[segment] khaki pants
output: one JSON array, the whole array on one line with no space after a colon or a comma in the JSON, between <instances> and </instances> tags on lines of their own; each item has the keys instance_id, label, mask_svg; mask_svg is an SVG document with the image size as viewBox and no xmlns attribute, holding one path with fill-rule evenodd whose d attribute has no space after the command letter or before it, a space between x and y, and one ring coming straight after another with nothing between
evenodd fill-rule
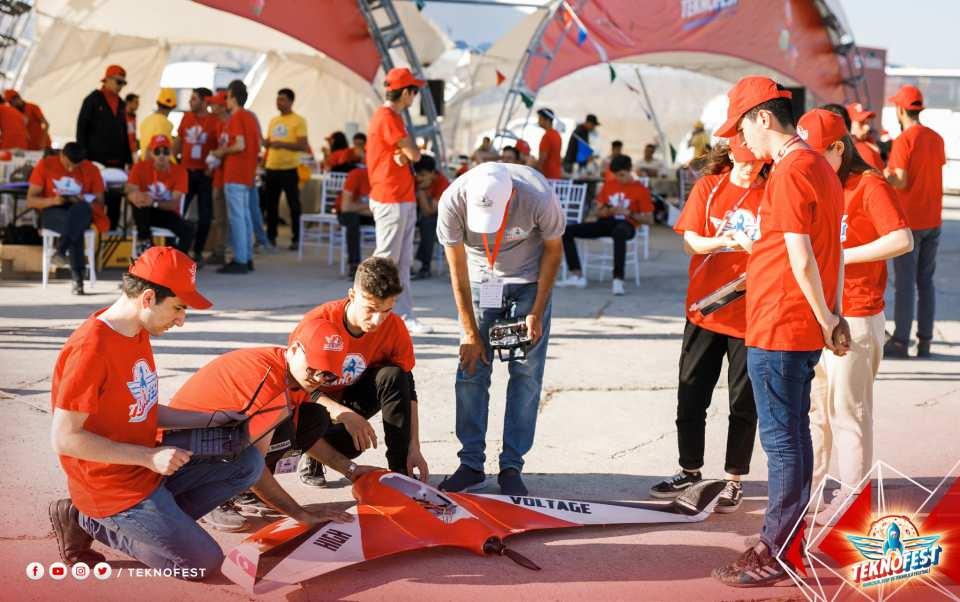
<instances>
[{"instance_id":1,"label":"khaki pants","mask_svg":"<svg viewBox=\"0 0 960 602\"><path fill-rule=\"evenodd\" d=\"M869 317L847 317L852 337L850 352L840 358L825 349L816 370L811 395L810 428L814 451L814 470L812 487L818 487L826 475L833 447L837 448L838 468L831 475L849 487L855 487L871 467L873 456L873 388L882 355L884 340L884 316L882 312Z\"/></svg>"},{"instance_id":2,"label":"khaki pants","mask_svg":"<svg viewBox=\"0 0 960 602\"><path fill-rule=\"evenodd\" d=\"M417 217L415 202L382 203L370 198L369 205L375 221L376 247L373 256L391 258L397 265L403 292L399 295L393 312L405 318L413 318L413 305L410 287L410 271L413 261L413 242Z\"/></svg>"},{"instance_id":3,"label":"khaki pants","mask_svg":"<svg viewBox=\"0 0 960 602\"><path fill-rule=\"evenodd\" d=\"M226 253L226 246L229 235L225 197L223 187L213 189L213 215L210 233L205 246L208 251L220 257L225 257Z\"/></svg>"}]
</instances>

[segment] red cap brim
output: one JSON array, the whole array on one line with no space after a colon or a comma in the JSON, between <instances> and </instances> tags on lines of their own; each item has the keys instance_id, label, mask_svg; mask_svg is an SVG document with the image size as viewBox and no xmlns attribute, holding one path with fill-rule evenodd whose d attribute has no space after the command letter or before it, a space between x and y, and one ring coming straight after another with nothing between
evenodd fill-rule
<instances>
[{"instance_id":1,"label":"red cap brim","mask_svg":"<svg viewBox=\"0 0 960 602\"><path fill-rule=\"evenodd\" d=\"M742 117L742 115L736 117L727 119L720 127L715 130L713 135L717 137L730 138L738 134L737 129L737 125Z\"/></svg>"},{"instance_id":2,"label":"red cap brim","mask_svg":"<svg viewBox=\"0 0 960 602\"><path fill-rule=\"evenodd\" d=\"M190 307L194 309L207 309L213 306L212 302L198 292L194 291L188 292L180 292L174 291L176 295Z\"/></svg>"}]
</instances>

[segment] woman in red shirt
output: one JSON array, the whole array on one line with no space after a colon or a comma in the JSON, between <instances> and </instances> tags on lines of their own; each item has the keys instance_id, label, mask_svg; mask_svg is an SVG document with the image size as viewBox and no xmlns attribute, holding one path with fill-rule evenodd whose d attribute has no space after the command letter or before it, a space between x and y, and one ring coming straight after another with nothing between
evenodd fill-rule
<instances>
[{"instance_id":1,"label":"woman in red shirt","mask_svg":"<svg viewBox=\"0 0 960 602\"><path fill-rule=\"evenodd\" d=\"M716 507L718 513L734 512L742 502L741 478L748 473L756 435L757 416L752 387L747 372L747 351L744 340L746 327L745 302L739 298L711 312L693 308L697 302L745 273L748 254L759 235L758 211L769 169L750 152L736 135L729 145L718 145L706 158L703 177L697 181L674 228L684 238L684 249L691 256L686 304L687 312L679 369L677 420L680 472L654 485L649 492L654 498L676 497L687 487L700 481L704 457L706 414L726 355L728 364L729 418L725 466L727 484Z\"/></svg>"},{"instance_id":2,"label":"woman in red shirt","mask_svg":"<svg viewBox=\"0 0 960 602\"><path fill-rule=\"evenodd\" d=\"M851 347L846 355L823 354L817 368L811 396L810 427L814 452L814 487L825 478L834 444L838 449L838 477L841 483L853 488L871 467L873 451L873 386L883 352L885 321L883 311L887 273L885 260L910 252L913 247L913 238L893 188L886 182L881 173L866 162L857 152L854 141L847 131L832 131L811 111L800 119L798 126L806 131L808 145L822 154L837 172L844 188L844 205L841 229L844 269L842 311L851 329ZM817 516L817 522L824 524L837 514L840 496L836 496Z\"/></svg>"}]
</instances>

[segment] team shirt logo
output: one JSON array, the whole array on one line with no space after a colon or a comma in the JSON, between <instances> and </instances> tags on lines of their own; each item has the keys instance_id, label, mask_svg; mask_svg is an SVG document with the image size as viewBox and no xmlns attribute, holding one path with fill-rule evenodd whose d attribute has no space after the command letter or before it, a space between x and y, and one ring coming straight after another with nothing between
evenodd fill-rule
<instances>
[{"instance_id":1,"label":"team shirt logo","mask_svg":"<svg viewBox=\"0 0 960 602\"><path fill-rule=\"evenodd\" d=\"M151 198L158 201L168 201L172 198L171 192L163 182L156 181L158 182L151 183L148 187L148 193Z\"/></svg>"},{"instance_id":2,"label":"team shirt logo","mask_svg":"<svg viewBox=\"0 0 960 602\"><path fill-rule=\"evenodd\" d=\"M185 138L187 143L193 145L201 145L206 143L207 139L207 134L200 125L194 125L186 129L185 134L186 132Z\"/></svg>"},{"instance_id":3,"label":"team shirt logo","mask_svg":"<svg viewBox=\"0 0 960 602\"><path fill-rule=\"evenodd\" d=\"M134 401L129 407L129 423L139 423L146 420L151 410L158 402L158 381L156 373L151 370L145 359L139 359L133 366L132 374L133 378L126 384Z\"/></svg>"},{"instance_id":4,"label":"team shirt logo","mask_svg":"<svg viewBox=\"0 0 960 602\"><path fill-rule=\"evenodd\" d=\"M746 209L740 208L733 212L728 212L722 219L711 216L710 219L714 228L720 228L720 233L741 231L749 238L754 241L758 240L760 236L759 222L754 213Z\"/></svg>"},{"instance_id":5,"label":"team shirt logo","mask_svg":"<svg viewBox=\"0 0 960 602\"><path fill-rule=\"evenodd\" d=\"M526 230L518 226L518 227L509 228L505 230L504 237L504 241L508 241L521 240L527 238L530 232Z\"/></svg>"},{"instance_id":6,"label":"team shirt logo","mask_svg":"<svg viewBox=\"0 0 960 602\"><path fill-rule=\"evenodd\" d=\"M285 124L279 122L274 128L272 134L273 137L281 138L288 136L288 130Z\"/></svg>"},{"instance_id":7,"label":"team shirt logo","mask_svg":"<svg viewBox=\"0 0 960 602\"><path fill-rule=\"evenodd\" d=\"M364 372L367 366L366 361L363 355L359 353L350 353L345 357L341 373L341 377L336 384L339 385L349 385L356 381Z\"/></svg>"},{"instance_id":8,"label":"team shirt logo","mask_svg":"<svg viewBox=\"0 0 960 602\"><path fill-rule=\"evenodd\" d=\"M808 131L802 126L798 125L796 128L796 133L802 140L806 141L809 135Z\"/></svg>"},{"instance_id":9,"label":"team shirt logo","mask_svg":"<svg viewBox=\"0 0 960 602\"><path fill-rule=\"evenodd\" d=\"M344 346L343 340L341 336L337 334L325 336L325 341L323 349L325 351L331 351L338 352L343 350Z\"/></svg>"},{"instance_id":10,"label":"team shirt logo","mask_svg":"<svg viewBox=\"0 0 960 602\"><path fill-rule=\"evenodd\" d=\"M82 191L82 186L76 179L70 176L64 176L53 180L53 187L58 195L65 196L79 195Z\"/></svg>"},{"instance_id":11,"label":"team shirt logo","mask_svg":"<svg viewBox=\"0 0 960 602\"><path fill-rule=\"evenodd\" d=\"M840 239L841 243L846 242L847 237L848 225L848 215L844 214L842 218L841 224L841 228Z\"/></svg>"}]
</instances>

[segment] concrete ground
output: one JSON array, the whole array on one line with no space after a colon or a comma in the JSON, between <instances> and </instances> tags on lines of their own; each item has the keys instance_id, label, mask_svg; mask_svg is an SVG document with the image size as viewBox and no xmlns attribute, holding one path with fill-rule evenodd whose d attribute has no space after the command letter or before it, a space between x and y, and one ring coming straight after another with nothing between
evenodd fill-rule
<instances>
[{"instance_id":1,"label":"concrete ground","mask_svg":"<svg viewBox=\"0 0 960 602\"><path fill-rule=\"evenodd\" d=\"M687 264L675 234L655 227L650 260L643 263L640 288L629 284L627 297L612 297L606 280L583 290L559 290L554 297L554 321L535 446L526 459L526 476L533 493L570 499L643 500L651 483L676 469L675 399ZM523 534L510 540L510 546L544 567L533 573L503 558L481 558L460 550L438 549L404 554L351 567L311 580L283 596L291 600L417 600L509 598L519 600L723 600L802 599L801 591L791 586L750 591L727 588L710 579L709 572L742 552L744 537L758 533L766 500L766 461L758 442L741 511L685 526L608 527ZM69 596L81 599L247 599L245 592L230 583L194 584L159 578L121 577L110 582L28 581L23 571L29 561L57 561L56 545L46 516L47 501L65 495L65 481L48 441L50 376L60 345L85 316L114 300L119 271L113 270L85 298L72 297L65 279L42 291L37 281L0 282L0 398L4 412L0 442L0 533L3 561L0 566L5 599L25 600ZM960 458L956 428L960 399L960 261L960 198L947 198L937 275L938 314L932 360L883 361L877 385L877 456L911 477L935 484ZM192 372L221 353L241 347L284 343L289 331L308 308L344 295L349 283L315 254L298 263L294 252L257 257L257 272L247 277L216 275L211 267L200 271L199 286L216 303L212 310L191 313L185 326L154 340L162 400L167 400ZM415 338L423 452L436 481L457 467L453 386L459 330L448 282L440 276L413 286L418 315L437 333ZM707 424L707 476L721 477L727 413L723 377ZM495 475L501 433L506 370L497 365L492 393L487 472ZM348 506L351 491L342 480L325 489L309 490L285 474L284 481L303 503L337 502ZM364 463L386 465L381 450L363 456ZM226 549L242 536L214 534ZM117 567L138 566L111 553Z\"/></svg>"}]
</instances>

